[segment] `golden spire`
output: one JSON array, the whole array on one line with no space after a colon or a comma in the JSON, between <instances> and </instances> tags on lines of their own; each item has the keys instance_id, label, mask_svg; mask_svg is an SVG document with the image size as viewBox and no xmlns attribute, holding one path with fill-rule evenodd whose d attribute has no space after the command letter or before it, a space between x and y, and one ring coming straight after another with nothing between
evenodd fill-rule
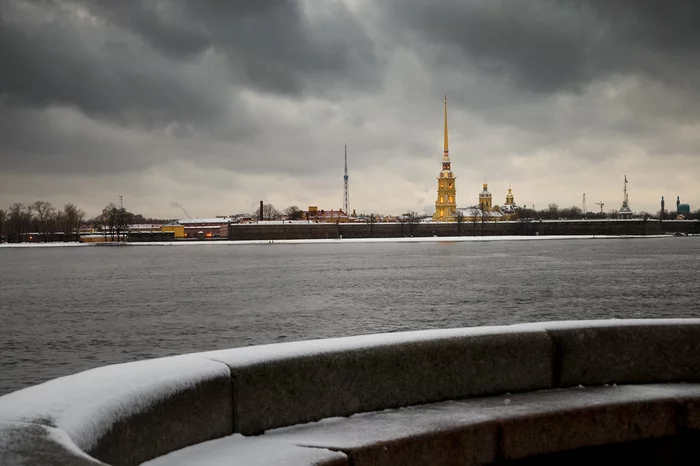
<instances>
[{"instance_id":1,"label":"golden spire","mask_svg":"<svg viewBox=\"0 0 700 466\"><path fill-rule=\"evenodd\" d=\"M448 130L447 107L447 100L446 95L445 93L444 102L444 158L449 157L448 140Z\"/></svg>"}]
</instances>

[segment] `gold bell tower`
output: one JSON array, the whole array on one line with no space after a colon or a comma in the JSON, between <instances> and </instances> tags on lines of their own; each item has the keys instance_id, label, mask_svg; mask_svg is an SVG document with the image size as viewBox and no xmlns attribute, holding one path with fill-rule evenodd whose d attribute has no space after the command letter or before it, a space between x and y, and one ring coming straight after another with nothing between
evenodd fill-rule
<instances>
[{"instance_id":1,"label":"gold bell tower","mask_svg":"<svg viewBox=\"0 0 700 466\"><path fill-rule=\"evenodd\" d=\"M508 193L506 197L506 200L505 205L509 205L511 206L515 205L514 200L514 196L513 196L511 187L509 182L509 184Z\"/></svg>"},{"instance_id":2,"label":"gold bell tower","mask_svg":"<svg viewBox=\"0 0 700 466\"><path fill-rule=\"evenodd\" d=\"M448 140L447 100L445 94L444 105L444 149L442 161L442 169L437 179L438 183L437 196L433 220L440 221L453 221L456 208L456 179L451 169L451 163L449 155Z\"/></svg>"},{"instance_id":3,"label":"gold bell tower","mask_svg":"<svg viewBox=\"0 0 700 466\"><path fill-rule=\"evenodd\" d=\"M483 191L479 195L479 207L483 210L488 212L492 210L492 194L488 190L488 185L485 179L484 181L483 186Z\"/></svg>"}]
</instances>

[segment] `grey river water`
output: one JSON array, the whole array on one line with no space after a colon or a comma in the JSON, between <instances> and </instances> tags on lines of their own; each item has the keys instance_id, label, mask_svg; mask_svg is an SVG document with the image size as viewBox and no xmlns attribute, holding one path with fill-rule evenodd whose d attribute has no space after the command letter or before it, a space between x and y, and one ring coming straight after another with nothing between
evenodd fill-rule
<instances>
[{"instance_id":1,"label":"grey river water","mask_svg":"<svg viewBox=\"0 0 700 466\"><path fill-rule=\"evenodd\" d=\"M241 245L217 245L0 249L0 394L95 366L189 352L304 339L421 329L490 325L549 320L623 318L700 317L700 238L688 238L440 243L392 243Z\"/></svg>"}]
</instances>

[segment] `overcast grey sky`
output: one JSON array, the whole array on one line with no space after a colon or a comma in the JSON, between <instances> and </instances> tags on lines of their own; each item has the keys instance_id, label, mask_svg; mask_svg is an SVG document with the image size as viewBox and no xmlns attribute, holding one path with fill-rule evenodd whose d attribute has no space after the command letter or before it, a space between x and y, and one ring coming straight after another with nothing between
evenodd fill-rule
<instances>
[{"instance_id":1,"label":"overcast grey sky","mask_svg":"<svg viewBox=\"0 0 700 466\"><path fill-rule=\"evenodd\" d=\"M503 203L510 181L518 204L543 208L549 203L580 206L585 191L590 211L599 208L592 203L603 200L606 210L621 206L623 175L627 174L631 208L657 212L661 195L672 203L678 195L694 209L700 207L696 176L700 169L700 2L640 0L403 0L251 1L185 0L0 0L0 206L43 199L58 205L72 201L92 215L121 194L128 210L159 217L180 217L177 201L194 217L253 211L260 198L281 208L294 204L335 210L342 206L343 144L348 143L351 207L359 212L399 213L409 210L432 213L442 152L442 97L449 95L450 147L459 206L474 205L485 177L497 204Z\"/></svg>"}]
</instances>

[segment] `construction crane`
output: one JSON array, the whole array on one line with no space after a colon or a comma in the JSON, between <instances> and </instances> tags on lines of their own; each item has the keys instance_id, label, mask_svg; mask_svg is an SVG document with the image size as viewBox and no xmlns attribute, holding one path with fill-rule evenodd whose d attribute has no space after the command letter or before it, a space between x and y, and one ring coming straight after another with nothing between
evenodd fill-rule
<instances>
[{"instance_id":1,"label":"construction crane","mask_svg":"<svg viewBox=\"0 0 700 466\"><path fill-rule=\"evenodd\" d=\"M604 213L603 208L605 204L602 201L600 202L595 203L595 205L599 205L600 207L600 212L601 214Z\"/></svg>"}]
</instances>

